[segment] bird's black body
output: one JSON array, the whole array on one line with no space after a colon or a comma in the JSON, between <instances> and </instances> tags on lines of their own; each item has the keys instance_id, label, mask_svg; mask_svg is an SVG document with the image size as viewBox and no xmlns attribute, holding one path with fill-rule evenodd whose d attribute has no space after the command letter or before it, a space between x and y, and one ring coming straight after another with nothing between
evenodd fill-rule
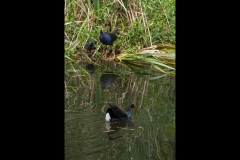
<instances>
[{"instance_id":1,"label":"bird's black body","mask_svg":"<svg viewBox=\"0 0 240 160\"><path fill-rule=\"evenodd\" d=\"M88 40L85 45L84 48L85 49L88 51L91 51L96 49L95 45L93 41L93 40L88 39Z\"/></svg>"},{"instance_id":2,"label":"bird's black body","mask_svg":"<svg viewBox=\"0 0 240 160\"><path fill-rule=\"evenodd\" d=\"M118 108L117 106L109 104L109 107L106 112L106 118L105 116L106 121L114 122L126 120L130 118L131 118L131 110L132 108L136 108L136 105L134 104L130 104L128 107L127 111L125 112Z\"/></svg>"}]
</instances>

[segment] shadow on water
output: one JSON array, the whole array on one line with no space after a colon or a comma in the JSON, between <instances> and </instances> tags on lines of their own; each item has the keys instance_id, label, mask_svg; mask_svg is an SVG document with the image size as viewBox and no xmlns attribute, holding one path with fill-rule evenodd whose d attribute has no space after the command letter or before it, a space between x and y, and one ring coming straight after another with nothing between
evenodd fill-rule
<instances>
[{"instance_id":1,"label":"shadow on water","mask_svg":"<svg viewBox=\"0 0 240 160\"><path fill-rule=\"evenodd\" d=\"M111 62L102 62L98 64L87 64L66 65L65 74L65 160L86 159L118 160L125 159L151 159L171 160L175 159L175 76L167 76L146 71L140 69L130 68L120 63L118 64ZM132 112L132 119L121 123L111 123L105 122L105 113L109 103L115 104L124 110L132 101L137 104L138 108Z\"/></svg>"}]
</instances>

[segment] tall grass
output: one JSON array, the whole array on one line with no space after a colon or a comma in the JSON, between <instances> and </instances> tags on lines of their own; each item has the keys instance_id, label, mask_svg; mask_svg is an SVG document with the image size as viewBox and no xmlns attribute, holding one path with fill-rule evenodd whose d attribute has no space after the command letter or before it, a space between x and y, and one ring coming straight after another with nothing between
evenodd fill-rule
<instances>
[{"instance_id":1,"label":"tall grass","mask_svg":"<svg viewBox=\"0 0 240 160\"><path fill-rule=\"evenodd\" d=\"M154 44L163 43L168 43L175 44L175 1L171 0L156 0L152 1L142 0L106 0L102 1L98 0L93 1L81 0L65 0L65 51L66 55L70 56L76 52L76 46L82 48L86 42L88 38L90 38L97 41L97 46L100 48L96 55L101 57L101 50L102 46L98 39L99 39L99 32L102 27L107 28L104 30L108 31L118 26L120 32L119 37L115 43L115 47L120 48L122 52L131 53L136 53L138 49L150 47ZM108 24L112 24L110 28Z\"/></svg>"}]
</instances>

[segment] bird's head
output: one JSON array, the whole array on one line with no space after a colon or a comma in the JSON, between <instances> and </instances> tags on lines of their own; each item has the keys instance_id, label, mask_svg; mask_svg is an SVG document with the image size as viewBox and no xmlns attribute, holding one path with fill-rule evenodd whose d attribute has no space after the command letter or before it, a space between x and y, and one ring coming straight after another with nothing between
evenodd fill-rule
<instances>
[{"instance_id":1,"label":"bird's head","mask_svg":"<svg viewBox=\"0 0 240 160\"><path fill-rule=\"evenodd\" d=\"M136 109L137 107L137 105L133 103L131 104L131 108L132 108Z\"/></svg>"},{"instance_id":2,"label":"bird's head","mask_svg":"<svg viewBox=\"0 0 240 160\"><path fill-rule=\"evenodd\" d=\"M137 107L137 105L133 103L132 103L128 106L127 111L131 111L131 109L136 109Z\"/></svg>"},{"instance_id":3,"label":"bird's head","mask_svg":"<svg viewBox=\"0 0 240 160\"><path fill-rule=\"evenodd\" d=\"M103 27L100 31L101 35L102 34L104 33L104 29Z\"/></svg>"}]
</instances>

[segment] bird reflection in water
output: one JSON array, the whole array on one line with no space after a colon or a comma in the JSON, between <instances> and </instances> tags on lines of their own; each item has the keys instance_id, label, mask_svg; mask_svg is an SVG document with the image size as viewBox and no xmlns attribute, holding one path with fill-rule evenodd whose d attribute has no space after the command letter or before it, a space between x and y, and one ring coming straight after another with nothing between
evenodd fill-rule
<instances>
[{"instance_id":1,"label":"bird reflection in water","mask_svg":"<svg viewBox=\"0 0 240 160\"><path fill-rule=\"evenodd\" d=\"M118 79L118 75L115 74L111 72L106 72L102 74L100 78L100 81L102 90L105 90L110 87L115 88L113 87L118 87L120 84L120 80Z\"/></svg>"},{"instance_id":2,"label":"bird reflection in water","mask_svg":"<svg viewBox=\"0 0 240 160\"><path fill-rule=\"evenodd\" d=\"M110 140L114 140L122 137L126 134L120 134L122 135L116 134L119 130L131 130L132 125L133 127L133 121L132 123L131 119L129 119L125 121L115 122L107 122L106 120L105 125L105 126L107 130L108 138Z\"/></svg>"}]
</instances>

